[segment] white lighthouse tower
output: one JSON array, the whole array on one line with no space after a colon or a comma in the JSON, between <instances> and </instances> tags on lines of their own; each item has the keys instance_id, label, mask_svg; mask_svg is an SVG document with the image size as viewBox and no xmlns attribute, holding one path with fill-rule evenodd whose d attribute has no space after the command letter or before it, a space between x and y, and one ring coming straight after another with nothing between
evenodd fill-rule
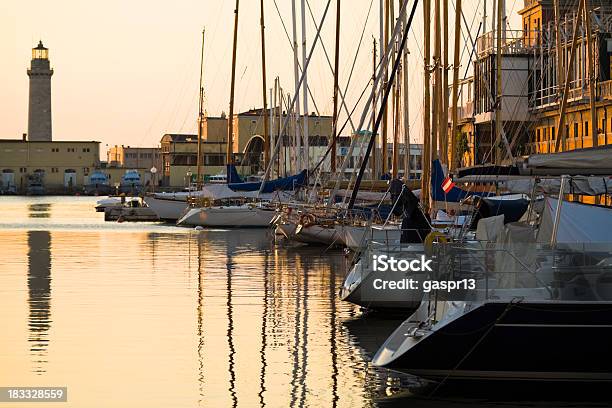
<instances>
[{"instance_id":1,"label":"white lighthouse tower","mask_svg":"<svg viewBox=\"0 0 612 408\"><path fill-rule=\"evenodd\" d=\"M32 49L32 56L31 65L27 72L29 79L29 101L28 124L28 141L52 141L51 93L51 77L54 71L50 67L50 62L48 58L48 49L43 46L42 41L39 41L38 47Z\"/></svg>"}]
</instances>

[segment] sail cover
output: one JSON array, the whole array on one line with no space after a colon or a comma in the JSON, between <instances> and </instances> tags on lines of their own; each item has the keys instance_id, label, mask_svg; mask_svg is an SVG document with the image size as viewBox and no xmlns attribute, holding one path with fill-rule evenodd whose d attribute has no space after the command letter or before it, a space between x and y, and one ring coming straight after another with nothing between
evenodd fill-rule
<instances>
[{"instance_id":1,"label":"sail cover","mask_svg":"<svg viewBox=\"0 0 612 408\"><path fill-rule=\"evenodd\" d=\"M561 207L560 218L556 242L561 243L589 243L593 242L602 243L607 243L612 242L612 209L597 206L565 201L564 201ZM539 230L537 238L538 242L550 242L552 234L558 200L551 197L546 197Z\"/></svg>"},{"instance_id":2,"label":"sail cover","mask_svg":"<svg viewBox=\"0 0 612 408\"><path fill-rule=\"evenodd\" d=\"M574 176L569 179L569 185L566 186L571 194L590 195L595 195L608 194L612 193L612 178L608 176ZM499 182L500 186L504 187L509 191L513 193L520 193L531 194L534 189L534 183L538 182L536 192L543 192L547 194L558 194L561 183L561 178L547 179L541 179L537 180L532 177L527 178L508 180Z\"/></svg>"},{"instance_id":3,"label":"sail cover","mask_svg":"<svg viewBox=\"0 0 612 408\"><path fill-rule=\"evenodd\" d=\"M555 170L559 171L565 169L582 172L582 174L612 174L612 145L605 145L607 146L579 149L553 154L544 154L530 155L526 160L523 166L531 170Z\"/></svg>"},{"instance_id":4,"label":"sail cover","mask_svg":"<svg viewBox=\"0 0 612 408\"><path fill-rule=\"evenodd\" d=\"M261 192L264 193L271 193L280 190L294 190L304 185L307 177L307 170L304 170L298 174L288 177L267 181L264 186ZM243 182L241 183L232 183L228 184L229 188L234 191L259 191L262 182Z\"/></svg>"}]
</instances>

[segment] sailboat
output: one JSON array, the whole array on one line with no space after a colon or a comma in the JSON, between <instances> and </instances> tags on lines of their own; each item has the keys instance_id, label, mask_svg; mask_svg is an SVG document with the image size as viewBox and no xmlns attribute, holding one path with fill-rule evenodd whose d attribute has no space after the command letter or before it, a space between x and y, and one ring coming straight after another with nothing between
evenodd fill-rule
<instances>
[{"instance_id":1,"label":"sailboat","mask_svg":"<svg viewBox=\"0 0 612 408\"><path fill-rule=\"evenodd\" d=\"M508 177L508 186L516 185L521 191L527 183L533 195L545 195L542 201L532 196L530 207L520 222L503 224L503 215L480 219L475 239L439 248L435 279L474 279L475 288L459 298L446 296L443 291L432 291L414 314L397 328L375 355L372 364L436 380L527 380L576 382L612 381L612 353L609 346L612 340L612 239L609 232L612 228L612 208L564 200L565 194L593 195L606 194L612 169L611 148L586 149L547 155L534 155L516 163L514 175Z\"/></svg>"},{"instance_id":2,"label":"sailboat","mask_svg":"<svg viewBox=\"0 0 612 408\"><path fill-rule=\"evenodd\" d=\"M612 381L612 356L609 345L612 340L612 286L609 282L612 275L612 245L608 232L612 226L612 209L546 198L537 232L530 225L508 224L498 231L498 241L483 248L479 243L466 243L442 254L441 265L477 264L490 266L485 271L472 268L454 271L455 279L473 278L477 282L476 289L463 299L446 298L441 292L432 293L427 301L389 337L373 359L373 364L432 379L586 381Z\"/></svg>"}]
</instances>

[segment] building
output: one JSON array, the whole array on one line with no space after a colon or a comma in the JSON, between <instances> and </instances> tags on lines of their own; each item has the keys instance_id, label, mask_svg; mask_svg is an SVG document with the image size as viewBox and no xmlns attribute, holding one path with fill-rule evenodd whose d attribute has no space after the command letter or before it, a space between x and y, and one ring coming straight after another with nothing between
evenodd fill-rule
<instances>
[{"instance_id":1,"label":"building","mask_svg":"<svg viewBox=\"0 0 612 408\"><path fill-rule=\"evenodd\" d=\"M519 13L522 19L522 30L504 30L502 41L501 98L497 98L496 70L497 32L486 33L477 39L474 75L461 83L462 97L459 102L460 145L462 165L474 165L494 162L496 157L508 161L507 153L508 147L514 156L537 153L549 153L612 143L612 2L598 3L597 8L589 10L589 23L592 34L589 42L582 16L577 16L576 1L559 0L560 17L557 25L555 19L554 2L546 0L525 0ZM498 144L495 129L495 107L501 107L502 133ZM559 129L566 76L568 80L567 102L563 116L564 125ZM575 26L578 26L573 64L569 67L573 36ZM588 46L591 41L593 52L593 63L589 58ZM594 105L595 119L591 113L591 100ZM591 83L595 92L589 91Z\"/></svg>"},{"instance_id":2,"label":"building","mask_svg":"<svg viewBox=\"0 0 612 408\"><path fill-rule=\"evenodd\" d=\"M253 109L233 115L233 162L238 165L239 174L250 175L260 173L265 170L263 166L264 155L263 150L264 121L263 116L264 109ZM166 134L161 138L162 186L175 188L186 186L190 177L195 180L197 169L197 134ZM202 174L205 180L210 176L225 173L228 125L228 118L222 113L219 117L205 116L202 122ZM330 116L317 116L313 113L309 118L309 165L314 165L325 152L332 134L332 121ZM280 164L276 167L274 176L283 175L295 170L297 154L294 127L289 125L284 134L279 150ZM280 119L278 115L271 122L273 130L271 140L271 150L278 140L279 126L288 116L284 113ZM301 165L302 169L308 167L304 159ZM325 168L329 168L329 158L324 163ZM303 117L297 122L301 129ZM302 147L302 156L306 153ZM109 157L110 164L113 158Z\"/></svg>"},{"instance_id":3,"label":"building","mask_svg":"<svg viewBox=\"0 0 612 408\"><path fill-rule=\"evenodd\" d=\"M203 117L202 130L202 140L210 142L221 142L225 143L227 138L228 130L228 121L224 112L219 117L207 116Z\"/></svg>"},{"instance_id":4,"label":"building","mask_svg":"<svg viewBox=\"0 0 612 408\"><path fill-rule=\"evenodd\" d=\"M154 167L157 169L161 169L161 152L160 148L137 147L123 146L125 145L118 146L116 145L108 149L107 154L107 167L120 167L128 169L145 169L149 170Z\"/></svg>"},{"instance_id":5,"label":"building","mask_svg":"<svg viewBox=\"0 0 612 408\"><path fill-rule=\"evenodd\" d=\"M38 46L32 50L32 58L30 67L27 71L29 79L29 99L28 122L28 140L33 141L52 141L52 135L51 93L51 78L54 72L50 67L48 49L44 47L40 40Z\"/></svg>"},{"instance_id":6,"label":"building","mask_svg":"<svg viewBox=\"0 0 612 408\"><path fill-rule=\"evenodd\" d=\"M25 137L21 140L17 139L0 139L0 171L2 175L0 190L7 192L14 187L18 193L25 193L27 186L28 177L36 174L40 176L46 192L51 193L78 192L88 181L89 174L100 166L99 155L99 142L95 141L28 141Z\"/></svg>"},{"instance_id":7,"label":"building","mask_svg":"<svg viewBox=\"0 0 612 408\"><path fill-rule=\"evenodd\" d=\"M187 186L194 180L197 173L197 135L189 134L165 134L161 140L161 185L165 187L171 187L178 188ZM217 141L201 140L202 164L202 174L205 180L208 176L224 173L225 169L226 145L225 141Z\"/></svg>"},{"instance_id":8,"label":"building","mask_svg":"<svg viewBox=\"0 0 612 408\"><path fill-rule=\"evenodd\" d=\"M358 171L362 163L362 158L372 133L368 131L362 131L360 135L354 136L355 142L352 153L349 156L351 137L340 137L338 143L338 151L337 170L340 170L344 160L348 158L348 162L343 174L344 178L348 180ZM410 144L410 179L420 179L422 171L422 144ZM400 143L398 147L398 177L402 178L406 172L406 147L404 143ZM392 169L393 153L393 143L388 142L386 145L387 149L387 169ZM370 155L376 154L376 162L381 164L382 158L382 153L379 145ZM367 179L376 179L372 175L371 161L364 172ZM380 167L378 173L377 177L380 178Z\"/></svg>"}]
</instances>

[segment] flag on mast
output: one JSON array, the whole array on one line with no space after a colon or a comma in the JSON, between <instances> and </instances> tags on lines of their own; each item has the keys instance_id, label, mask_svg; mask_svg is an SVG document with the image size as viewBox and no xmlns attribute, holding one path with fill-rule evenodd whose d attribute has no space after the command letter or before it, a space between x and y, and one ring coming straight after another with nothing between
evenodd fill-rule
<instances>
[{"instance_id":1,"label":"flag on mast","mask_svg":"<svg viewBox=\"0 0 612 408\"><path fill-rule=\"evenodd\" d=\"M450 177L446 177L442 183L441 186L445 194L448 194L456 184L457 183L454 183Z\"/></svg>"}]
</instances>

